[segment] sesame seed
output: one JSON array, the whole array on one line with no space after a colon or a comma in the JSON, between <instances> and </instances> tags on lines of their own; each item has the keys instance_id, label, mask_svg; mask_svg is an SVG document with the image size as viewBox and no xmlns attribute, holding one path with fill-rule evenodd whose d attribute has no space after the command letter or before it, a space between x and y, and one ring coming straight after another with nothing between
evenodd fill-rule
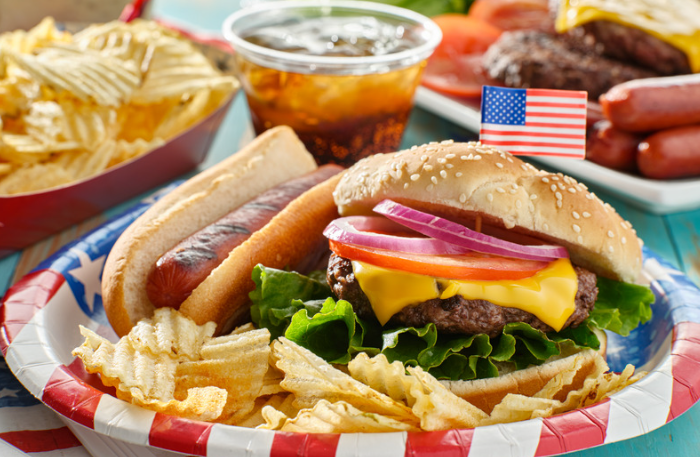
<instances>
[{"instance_id":1,"label":"sesame seed","mask_svg":"<svg viewBox=\"0 0 700 457\"><path fill-rule=\"evenodd\" d=\"M502 169L503 168L503 164L497 162L496 165L497 167Z\"/></svg>"},{"instance_id":2,"label":"sesame seed","mask_svg":"<svg viewBox=\"0 0 700 457\"><path fill-rule=\"evenodd\" d=\"M544 223L546 224L543 224L543 227L545 231L549 230L548 224Z\"/></svg>"},{"instance_id":3,"label":"sesame seed","mask_svg":"<svg viewBox=\"0 0 700 457\"><path fill-rule=\"evenodd\" d=\"M432 141L427 144L431 145L436 145L439 143L436 141Z\"/></svg>"},{"instance_id":4,"label":"sesame seed","mask_svg":"<svg viewBox=\"0 0 700 457\"><path fill-rule=\"evenodd\" d=\"M559 177L555 176L552 176L551 179L557 181L559 180Z\"/></svg>"},{"instance_id":5,"label":"sesame seed","mask_svg":"<svg viewBox=\"0 0 700 457\"><path fill-rule=\"evenodd\" d=\"M535 200L539 197L535 194L531 194L529 198L531 199L529 200Z\"/></svg>"},{"instance_id":6,"label":"sesame seed","mask_svg":"<svg viewBox=\"0 0 700 457\"><path fill-rule=\"evenodd\" d=\"M509 157L506 157L506 160L510 162L510 163L514 163L513 159Z\"/></svg>"},{"instance_id":7,"label":"sesame seed","mask_svg":"<svg viewBox=\"0 0 700 457\"><path fill-rule=\"evenodd\" d=\"M519 188L518 184L514 183L513 182L512 186L514 189L518 189Z\"/></svg>"},{"instance_id":8,"label":"sesame seed","mask_svg":"<svg viewBox=\"0 0 700 457\"><path fill-rule=\"evenodd\" d=\"M455 157L455 154L451 153L449 154L448 154L444 157L447 159L451 159Z\"/></svg>"},{"instance_id":9,"label":"sesame seed","mask_svg":"<svg viewBox=\"0 0 700 457\"><path fill-rule=\"evenodd\" d=\"M403 187L405 189L407 189L409 187L409 183L405 183Z\"/></svg>"},{"instance_id":10,"label":"sesame seed","mask_svg":"<svg viewBox=\"0 0 700 457\"><path fill-rule=\"evenodd\" d=\"M493 201L493 194L489 193L488 192L487 197L488 201L491 202Z\"/></svg>"},{"instance_id":11,"label":"sesame seed","mask_svg":"<svg viewBox=\"0 0 700 457\"><path fill-rule=\"evenodd\" d=\"M454 142L454 140L450 139L446 140L443 140L441 143L441 144L446 145L453 144Z\"/></svg>"},{"instance_id":12,"label":"sesame seed","mask_svg":"<svg viewBox=\"0 0 700 457\"><path fill-rule=\"evenodd\" d=\"M418 174L412 174L410 177L411 180L414 181L418 181L416 180L420 179L420 175Z\"/></svg>"},{"instance_id":13,"label":"sesame seed","mask_svg":"<svg viewBox=\"0 0 700 457\"><path fill-rule=\"evenodd\" d=\"M475 155L474 158L474 160L481 160L482 157L479 155Z\"/></svg>"},{"instance_id":14,"label":"sesame seed","mask_svg":"<svg viewBox=\"0 0 700 457\"><path fill-rule=\"evenodd\" d=\"M558 187L562 190L563 190L567 187L564 184L560 183L558 183Z\"/></svg>"},{"instance_id":15,"label":"sesame seed","mask_svg":"<svg viewBox=\"0 0 700 457\"><path fill-rule=\"evenodd\" d=\"M549 179L547 177L543 177L542 180L542 182L547 183L549 183Z\"/></svg>"},{"instance_id":16,"label":"sesame seed","mask_svg":"<svg viewBox=\"0 0 700 457\"><path fill-rule=\"evenodd\" d=\"M580 216L578 212L574 211L573 210L572 215L575 219L580 219Z\"/></svg>"},{"instance_id":17,"label":"sesame seed","mask_svg":"<svg viewBox=\"0 0 700 457\"><path fill-rule=\"evenodd\" d=\"M579 225L575 224L572 225L573 230L577 233L580 233L581 231L581 229Z\"/></svg>"},{"instance_id":18,"label":"sesame seed","mask_svg":"<svg viewBox=\"0 0 700 457\"><path fill-rule=\"evenodd\" d=\"M580 234L577 239L577 240L579 243L583 243L583 238Z\"/></svg>"},{"instance_id":19,"label":"sesame seed","mask_svg":"<svg viewBox=\"0 0 700 457\"><path fill-rule=\"evenodd\" d=\"M614 238L614 234L613 232L609 230L607 233L608 237L613 238Z\"/></svg>"},{"instance_id":20,"label":"sesame seed","mask_svg":"<svg viewBox=\"0 0 700 457\"><path fill-rule=\"evenodd\" d=\"M411 147L410 150L411 151L415 151L418 147L419 146L415 145Z\"/></svg>"},{"instance_id":21,"label":"sesame seed","mask_svg":"<svg viewBox=\"0 0 700 457\"><path fill-rule=\"evenodd\" d=\"M568 192L573 193L571 194L576 193L576 189L572 188L568 188L568 190L567 188Z\"/></svg>"},{"instance_id":22,"label":"sesame seed","mask_svg":"<svg viewBox=\"0 0 700 457\"><path fill-rule=\"evenodd\" d=\"M437 162L441 164L445 164L446 163L446 159L444 158L439 158L438 157Z\"/></svg>"},{"instance_id":23,"label":"sesame seed","mask_svg":"<svg viewBox=\"0 0 700 457\"><path fill-rule=\"evenodd\" d=\"M522 165L521 163L521 168L525 171L527 171L527 166L523 163Z\"/></svg>"},{"instance_id":24,"label":"sesame seed","mask_svg":"<svg viewBox=\"0 0 700 457\"><path fill-rule=\"evenodd\" d=\"M432 175L431 180L433 184L437 184L438 182L437 178L434 175L433 177Z\"/></svg>"},{"instance_id":25,"label":"sesame seed","mask_svg":"<svg viewBox=\"0 0 700 457\"><path fill-rule=\"evenodd\" d=\"M428 152L432 152L437 150L437 148L430 146L432 147L427 147L425 150ZM438 144L436 143L429 143L432 144Z\"/></svg>"},{"instance_id":26,"label":"sesame seed","mask_svg":"<svg viewBox=\"0 0 700 457\"><path fill-rule=\"evenodd\" d=\"M515 189L511 189L509 190L510 194L514 194L518 191Z\"/></svg>"},{"instance_id":27,"label":"sesame seed","mask_svg":"<svg viewBox=\"0 0 700 457\"><path fill-rule=\"evenodd\" d=\"M427 191L432 191L434 187L434 185L433 184L429 184L426 188Z\"/></svg>"},{"instance_id":28,"label":"sesame seed","mask_svg":"<svg viewBox=\"0 0 700 457\"><path fill-rule=\"evenodd\" d=\"M440 172L440 176L443 178L447 178L447 172L445 170L441 170Z\"/></svg>"},{"instance_id":29,"label":"sesame seed","mask_svg":"<svg viewBox=\"0 0 700 457\"><path fill-rule=\"evenodd\" d=\"M429 172L433 170L433 166L428 164L425 164L423 167L424 170Z\"/></svg>"},{"instance_id":30,"label":"sesame seed","mask_svg":"<svg viewBox=\"0 0 700 457\"><path fill-rule=\"evenodd\" d=\"M447 169L451 169L455 166L454 165L449 163L445 165Z\"/></svg>"},{"instance_id":31,"label":"sesame seed","mask_svg":"<svg viewBox=\"0 0 700 457\"><path fill-rule=\"evenodd\" d=\"M621 243L624 244L626 244L627 240L626 241L626 237L623 236L621 239Z\"/></svg>"},{"instance_id":32,"label":"sesame seed","mask_svg":"<svg viewBox=\"0 0 700 457\"><path fill-rule=\"evenodd\" d=\"M562 208L562 200L557 200L556 204L558 208Z\"/></svg>"},{"instance_id":33,"label":"sesame seed","mask_svg":"<svg viewBox=\"0 0 700 457\"><path fill-rule=\"evenodd\" d=\"M505 191L502 187L498 187L496 190L500 193L505 193Z\"/></svg>"},{"instance_id":34,"label":"sesame seed","mask_svg":"<svg viewBox=\"0 0 700 457\"><path fill-rule=\"evenodd\" d=\"M594 197L593 198L592 194L586 194L586 198L590 200L592 200Z\"/></svg>"},{"instance_id":35,"label":"sesame seed","mask_svg":"<svg viewBox=\"0 0 700 457\"><path fill-rule=\"evenodd\" d=\"M552 192L556 192L557 188L556 185L552 184L550 188Z\"/></svg>"},{"instance_id":36,"label":"sesame seed","mask_svg":"<svg viewBox=\"0 0 700 457\"><path fill-rule=\"evenodd\" d=\"M476 151L480 153L485 153L487 154L492 152L486 149L480 148L476 148Z\"/></svg>"},{"instance_id":37,"label":"sesame seed","mask_svg":"<svg viewBox=\"0 0 700 457\"><path fill-rule=\"evenodd\" d=\"M521 208L522 206L522 204L520 200L517 200L516 202L516 206L517 208Z\"/></svg>"},{"instance_id":38,"label":"sesame seed","mask_svg":"<svg viewBox=\"0 0 700 457\"><path fill-rule=\"evenodd\" d=\"M614 248L611 244L609 247L609 251L612 253L614 252Z\"/></svg>"},{"instance_id":39,"label":"sesame seed","mask_svg":"<svg viewBox=\"0 0 700 457\"><path fill-rule=\"evenodd\" d=\"M465 202L467 198L465 194L463 192L461 195L460 193L459 200L462 204L463 203Z\"/></svg>"},{"instance_id":40,"label":"sesame seed","mask_svg":"<svg viewBox=\"0 0 700 457\"><path fill-rule=\"evenodd\" d=\"M460 158L462 160L466 160L464 161L468 160L468 157L466 155L462 155Z\"/></svg>"},{"instance_id":41,"label":"sesame seed","mask_svg":"<svg viewBox=\"0 0 700 457\"><path fill-rule=\"evenodd\" d=\"M458 178L460 177L464 174L462 172L458 172L454 175Z\"/></svg>"},{"instance_id":42,"label":"sesame seed","mask_svg":"<svg viewBox=\"0 0 700 457\"><path fill-rule=\"evenodd\" d=\"M421 157L421 161L425 162L426 161L427 161L429 157L426 155L422 155Z\"/></svg>"},{"instance_id":43,"label":"sesame seed","mask_svg":"<svg viewBox=\"0 0 700 457\"><path fill-rule=\"evenodd\" d=\"M561 193L556 191L555 196L557 200L562 200L562 198L563 198Z\"/></svg>"},{"instance_id":44,"label":"sesame seed","mask_svg":"<svg viewBox=\"0 0 700 457\"><path fill-rule=\"evenodd\" d=\"M584 218L588 218L591 217L591 214L587 212L583 212L582 214Z\"/></svg>"},{"instance_id":45,"label":"sesame seed","mask_svg":"<svg viewBox=\"0 0 700 457\"><path fill-rule=\"evenodd\" d=\"M627 227L624 221L621 221L620 224L621 225L623 229L627 229Z\"/></svg>"}]
</instances>

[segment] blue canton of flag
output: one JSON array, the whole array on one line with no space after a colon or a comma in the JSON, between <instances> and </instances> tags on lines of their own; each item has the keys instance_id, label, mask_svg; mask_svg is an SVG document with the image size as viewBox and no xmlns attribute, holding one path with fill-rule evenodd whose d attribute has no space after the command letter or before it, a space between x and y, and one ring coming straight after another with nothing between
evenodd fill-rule
<instances>
[{"instance_id":1,"label":"blue canton of flag","mask_svg":"<svg viewBox=\"0 0 700 457\"><path fill-rule=\"evenodd\" d=\"M540 155L565 157L583 159L585 155L587 93L580 91L568 91L541 89L518 89L484 86L482 92L480 141L484 144L491 145L518 155Z\"/></svg>"}]
</instances>

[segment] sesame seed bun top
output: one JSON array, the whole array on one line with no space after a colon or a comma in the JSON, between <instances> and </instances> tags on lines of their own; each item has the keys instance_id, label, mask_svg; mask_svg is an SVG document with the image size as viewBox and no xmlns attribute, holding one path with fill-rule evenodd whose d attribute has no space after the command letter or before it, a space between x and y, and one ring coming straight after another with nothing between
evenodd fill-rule
<instances>
[{"instance_id":1,"label":"sesame seed bun top","mask_svg":"<svg viewBox=\"0 0 700 457\"><path fill-rule=\"evenodd\" d=\"M573 262L600 275L622 281L635 282L641 269L641 243L630 223L623 220L612 207L587 190L586 186L567 176L542 171L506 152L476 142L462 143L443 141L388 154L379 154L363 159L348 170L334 192L334 198L341 215L371 214L372 208L383 199L389 199L471 226L480 225L483 232L526 244L542 241L558 244L567 248Z\"/></svg>"}]
</instances>

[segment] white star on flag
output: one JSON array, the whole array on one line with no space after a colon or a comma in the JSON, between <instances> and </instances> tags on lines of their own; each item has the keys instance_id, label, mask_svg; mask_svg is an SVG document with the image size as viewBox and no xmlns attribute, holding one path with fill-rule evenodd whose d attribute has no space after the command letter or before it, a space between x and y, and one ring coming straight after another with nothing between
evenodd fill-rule
<instances>
[{"instance_id":1,"label":"white star on flag","mask_svg":"<svg viewBox=\"0 0 700 457\"><path fill-rule=\"evenodd\" d=\"M81 283L82 283L85 289L85 300L91 312L93 311L95 294L101 294L101 286L100 277L106 257L106 254L99 257L93 261L89 257L86 253L78 249L73 248L70 251L77 255L80 261L81 266L67 272Z\"/></svg>"},{"instance_id":2,"label":"white star on flag","mask_svg":"<svg viewBox=\"0 0 700 457\"><path fill-rule=\"evenodd\" d=\"M4 388L3 387L1 391L0 389L0 398L11 397L16 397L19 390L10 389Z\"/></svg>"}]
</instances>

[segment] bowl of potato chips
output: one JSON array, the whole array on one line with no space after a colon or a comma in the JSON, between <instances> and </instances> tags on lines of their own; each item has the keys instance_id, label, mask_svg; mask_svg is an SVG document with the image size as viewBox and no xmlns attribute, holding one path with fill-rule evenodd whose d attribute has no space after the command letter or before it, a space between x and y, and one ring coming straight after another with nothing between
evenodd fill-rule
<instances>
[{"instance_id":1,"label":"bowl of potato chips","mask_svg":"<svg viewBox=\"0 0 700 457\"><path fill-rule=\"evenodd\" d=\"M214 323L199 326L168 307L139 322L128 335L119 339L110 327L102 305L100 280L105 259L120 234L142 213L170 189L172 185L58 251L12 287L4 298L0 337L0 348L10 369L32 394L54 410L93 455L106 455L112 449L119 449L120 455L173 455L180 453L203 456L242 455L433 455L438 453L477 456L505 455L548 456L593 447L645 434L674 419L696 403L700 380L694 366L700 358L700 290L685 276L645 247L643 270L657 298L652 319L625 338L609 337L607 361L600 360L600 373L573 397L573 410L561 412L562 402L553 398L558 386L551 382L533 397L507 396L505 406L487 416L453 395L428 373L390 363L382 357L357 356L345 369L329 364L301 346L282 338L270 342L270 332L247 324L228 335L213 337ZM554 378L562 382L576 374L576 361ZM633 378L628 362L648 372Z\"/></svg>"},{"instance_id":2,"label":"bowl of potato chips","mask_svg":"<svg viewBox=\"0 0 700 457\"><path fill-rule=\"evenodd\" d=\"M238 88L237 80L219 69L190 41L179 34L152 21L138 20L128 23L117 21L89 26L74 34L60 30L51 18L47 18L31 30L8 32L0 36L0 257L10 253L191 170L203 160L229 104Z\"/></svg>"}]
</instances>

